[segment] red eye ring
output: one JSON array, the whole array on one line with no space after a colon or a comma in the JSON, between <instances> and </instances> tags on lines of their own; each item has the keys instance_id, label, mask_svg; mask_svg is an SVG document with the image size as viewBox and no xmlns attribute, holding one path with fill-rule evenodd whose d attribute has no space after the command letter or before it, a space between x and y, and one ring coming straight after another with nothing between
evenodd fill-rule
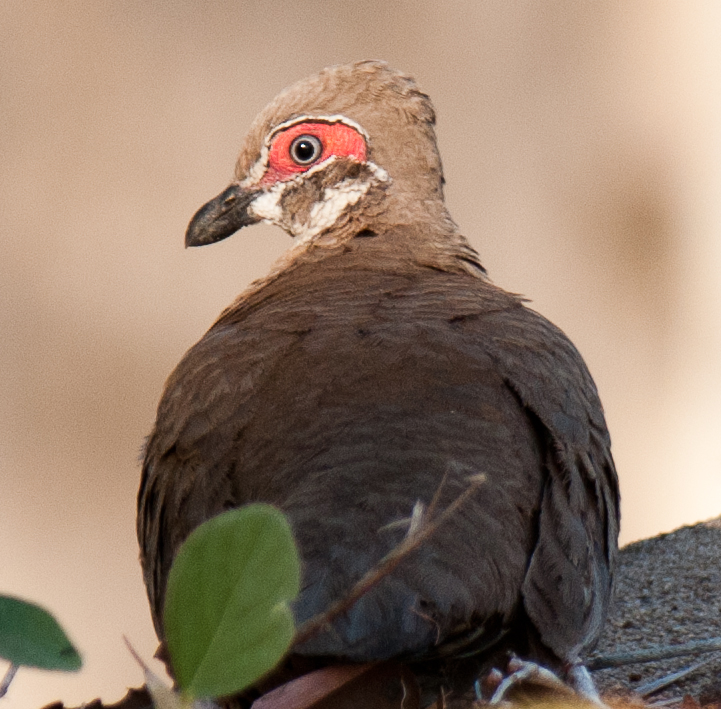
<instances>
[{"instance_id":1,"label":"red eye ring","mask_svg":"<svg viewBox=\"0 0 721 709\"><path fill-rule=\"evenodd\" d=\"M292 160L297 164L301 166L308 166L320 158L323 152L323 146L320 140L316 136L308 134L304 134L299 136L293 140L289 148L289 154Z\"/></svg>"},{"instance_id":2,"label":"red eye ring","mask_svg":"<svg viewBox=\"0 0 721 709\"><path fill-rule=\"evenodd\" d=\"M319 120L306 120L292 125L273 135L268 151L268 166L259 183L265 185L286 180L306 171L312 166L326 160L332 156L347 157L363 162L367 160L367 150L364 136L352 127L341 122L323 122ZM310 158L310 152L294 156L290 148L299 139L318 142L321 151L316 157ZM308 160L308 162L300 162L295 158L299 157L301 161Z\"/></svg>"}]
</instances>

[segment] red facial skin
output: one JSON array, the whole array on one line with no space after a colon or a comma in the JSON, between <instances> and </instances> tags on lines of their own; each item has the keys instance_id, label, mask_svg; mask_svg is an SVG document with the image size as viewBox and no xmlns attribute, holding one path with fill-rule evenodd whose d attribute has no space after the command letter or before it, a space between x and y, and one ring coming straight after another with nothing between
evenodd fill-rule
<instances>
[{"instance_id":1,"label":"red facial skin","mask_svg":"<svg viewBox=\"0 0 721 709\"><path fill-rule=\"evenodd\" d=\"M305 122L293 125L275 136L270 146L267 169L259 184L264 185L287 180L298 174L306 171L315 165L326 160L331 156L350 157L362 162L366 161L366 146L364 138L354 129L342 123ZM322 153L318 159L308 165L299 165L290 156L290 147L294 139L302 135L311 135L317 137L322 146Z\"/></svg>"}]
</instances>

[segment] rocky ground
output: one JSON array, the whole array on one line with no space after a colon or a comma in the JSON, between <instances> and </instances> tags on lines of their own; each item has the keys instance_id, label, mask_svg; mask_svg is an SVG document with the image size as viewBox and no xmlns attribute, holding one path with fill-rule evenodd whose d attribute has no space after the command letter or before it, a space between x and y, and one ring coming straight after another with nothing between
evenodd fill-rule
<instances>
[{"instance_id":1,"label":"rocky ground","mask_svg":"<svg viewBox=\"0 0 721 709\"><path fill-rule=\"evenodd\" d=\"M594 654L601 655L721 637L721 517L713 520L629 545L621 551L616 584L615 604L609 621ZM647 701L680 700L687 694L702 705L716 704L721 709L721 650L708 654L683 657L593 672L594 679L603 693L626 694L651 681L705 660L706 664L685 678L648 697ZM687 699L686 706L696 704Z\"/></svg>"}]
</instances>

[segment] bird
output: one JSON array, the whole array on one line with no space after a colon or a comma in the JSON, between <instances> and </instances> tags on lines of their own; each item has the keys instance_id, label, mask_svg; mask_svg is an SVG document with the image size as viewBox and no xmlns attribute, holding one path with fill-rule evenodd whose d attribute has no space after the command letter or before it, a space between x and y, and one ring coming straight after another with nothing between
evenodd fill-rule
<instances>
[{"instance_id":1,"label":"bird","mask_svg":"<svg viewBox=\"0 0 721 709\"><path fill-rule=\"evenodd\" d=\"M596 386L579 352L562 331L527 305L526 299L496 286L446 207L433 104L412 78L383 62L368 60L330 67L285 89L255 118L244 141L230 186L196 212L186 231L185 246L210 245L260 221L276 225L292 236L292 245L267 274L247 287L182 359L166 382L144 452L136 518L141 563L156 633L163 639L162 613L167 576L180 545L197 526L222 512L254 502L270 503L287 515L303 564L301 590L292 607L298 625L324 612L407 537L419 510L446 509L468 492L462 503L411 553L326 628L292 649L292 656L320 662L368 662L397 659L415 668L434 693L464 692L498 649L546 668L593 694L582 660L600 635L611 600L619 527L619 488L604 414Z\"/></svg>"}]
</instances>

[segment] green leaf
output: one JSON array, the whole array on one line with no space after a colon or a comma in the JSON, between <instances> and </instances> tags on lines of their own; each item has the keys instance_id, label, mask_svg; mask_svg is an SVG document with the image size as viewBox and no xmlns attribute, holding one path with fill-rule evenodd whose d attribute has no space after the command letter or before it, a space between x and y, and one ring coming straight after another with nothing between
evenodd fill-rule
<instances>
[{"instance_id":1,"label":"green leaf","mask_svg":"<svg viewBox=\"0 0 721 709\"><path fill-rule=\"evenodd\" d=\"M293 615L288 604L299 592L300 568L298 555L288 522L282 513L269 505L255 504L218 515L193 531L179 551L169 574L164 612L164 625L168 649L177 681L182 690L195 697L220 697L236 693L249 686L277 664L290 646L294 631Z\"/></svg>"},{"instance_id":2,"label":"green leaf","mask_svg":"<svg viewBox=\"0 0 721 709\"><path fill-rule=\"evenodd\" d=\"M82 659L54 617L38 605L8 596L0 596L0 656L13 664L29 666L50 670L75 671L80 670Z\"/></svg>"}]
</instances>

